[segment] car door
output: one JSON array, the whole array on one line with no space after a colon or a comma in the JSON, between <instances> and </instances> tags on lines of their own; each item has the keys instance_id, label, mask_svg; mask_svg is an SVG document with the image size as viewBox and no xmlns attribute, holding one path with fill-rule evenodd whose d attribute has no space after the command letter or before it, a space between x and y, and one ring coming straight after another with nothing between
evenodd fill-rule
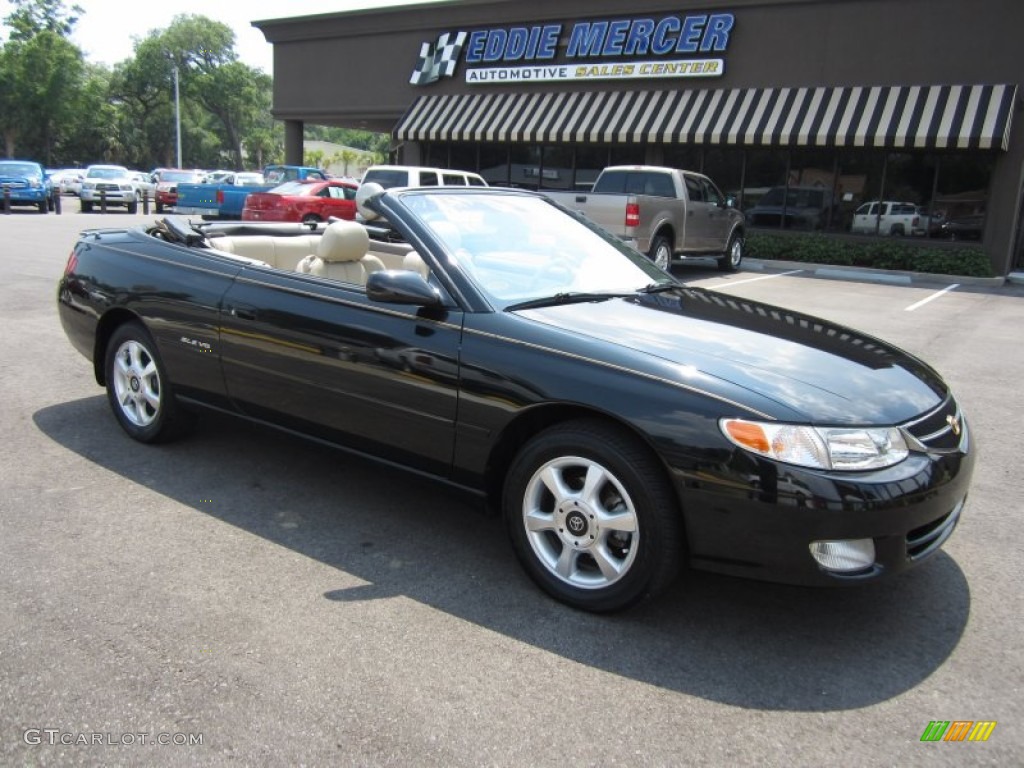
<instances>
[{"instance_id":1,"label":"car door","mask_svg":"<svg viewBox=\"0 0 1024 768\"><path fill-rule=\"evenodd\" d=\"M225 296L221 308L221 349L227 392L238 408L252 417L321 437L348 447L435 474L446 475L451 463L458 396L459 356L462 314L458 309L430 310L371 302L362 287L307 275L274 270L245 270Z\"/></svg>"},{"instance_id":2,"label":"car door","mask_svg":"<svg viewBox=\"0 0 1024 768\"><path fill-rule=\"evenodd\" d=\"M709 207L709 240L707 247L710 251L724 252L731 232L733 219L731 209L727 206L725 197L710 179L702 178L700 180L704 193L705 200Z\"/></svg>"},{"instance_id":3,"label":"car door","mask_svg":"<svg viewBox=\"0 0 1024 768\"><path fill-rule=\"evenodd\" d=\"M355 197L357 189L345 185L331 184L324 189L325 197L322 201L323 205L323 218L334 217L351 220L355 220L356 210Z\"/></svg>"},{"instance_id":4,"label":"car door","mask_svg":"<svg viewBox=\"0 0 1024 768\"><path fill-rule=\"evenodd\" d=\"M716 206L706 200L706 190L700 178L686 174L684 178L688 199L686 213L686 219L684 251L697 253L713 250L715 228L714 215Z\"/></svg>"}]
</instances>

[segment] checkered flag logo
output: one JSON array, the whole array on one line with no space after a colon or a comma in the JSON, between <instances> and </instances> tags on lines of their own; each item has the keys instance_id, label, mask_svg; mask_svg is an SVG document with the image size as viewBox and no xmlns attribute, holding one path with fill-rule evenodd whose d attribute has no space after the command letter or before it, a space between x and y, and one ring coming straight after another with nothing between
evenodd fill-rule
<instances>
[{"instance_id":1,"label":"checkered flag logo","mask_svg":"<svg viewBox=\"0 0 1024 768\"><path fill-rule=\"evenodd\" d=\"M442 77L450 77L454 75L460 53L467 37L467 32L449 33L441 34L435 43L422 43L418 64L410 79L410 83L414 85L426 85L437 81Z\"/></svg>"}]
</instances>

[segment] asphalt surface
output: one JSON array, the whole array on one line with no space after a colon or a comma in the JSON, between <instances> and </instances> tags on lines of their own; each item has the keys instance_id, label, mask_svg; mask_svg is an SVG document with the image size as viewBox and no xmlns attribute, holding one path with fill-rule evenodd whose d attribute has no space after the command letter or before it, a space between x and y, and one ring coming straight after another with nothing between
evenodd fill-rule
<instances>
[{"instance_id":1,"label":"asphalt surface","mask_svg":"<svg viewBox=\"0 0 1024 768\"><path fill-rule=\"evenodd\" d=\"M723 276L702 266L677 269L687 281L847 323L918 353L946 375L965 409L981 454L962 524L938 557L893 581L854 589L810 590L690 573L659 601L611 618L578 613L544 597L519 570L499 521L481 514L475 503L448 489L339 453L220 417L206 417L193 437L160 448L136 445L118 429L88 364L65 340L55 310L55 285L79 229L142 223L155 217L80 214L72 201L61 217L18 211L0 222L0 765L661 766L887 766L1024 765L1022 657L1021 383L1024 379L1024 290L1014 286L891 285L758 270ZM998 721L986 743L920 742L932 720Z\"/></svg>"}]
</instances>

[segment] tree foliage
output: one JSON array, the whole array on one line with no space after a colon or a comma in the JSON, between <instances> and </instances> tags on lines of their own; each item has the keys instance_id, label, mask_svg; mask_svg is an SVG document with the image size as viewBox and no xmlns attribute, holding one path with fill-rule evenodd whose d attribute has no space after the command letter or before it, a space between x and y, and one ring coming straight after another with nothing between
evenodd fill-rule
<instances>
[{"instance_id":1,"label":"tree foliage","mask_svg":"<svg viewBox=\"0 0 1024 768\"><path fill-rule=\"evenodd\" d=\"M272 79L264 73L237 60L234 34L228 26L199 15L177 15L167 28L153 30L135 43L134 55L112 67L86 62L82 53L68 38L84 11L77 5L66 6L62 0L10 0L14 10L3 20L5 42L0 45L0 133L4 155L37 159L51 167L85 165L92 162L116 162L139 168L176 165L176 117L180 116L183 167L228 168L258 168L283 159L284 127L271 117ZM307 137L319 138L375 153L386 153L389 137L350 129L309 126ZM175 71L177 71L179 98L175 104Z\"/></svg>"}]
</instances>

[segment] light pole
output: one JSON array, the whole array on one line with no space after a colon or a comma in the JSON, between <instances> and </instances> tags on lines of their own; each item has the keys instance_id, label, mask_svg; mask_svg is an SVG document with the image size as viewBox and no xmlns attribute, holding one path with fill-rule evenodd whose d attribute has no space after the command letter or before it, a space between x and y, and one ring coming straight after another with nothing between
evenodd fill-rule
<instances>
[{"instance_id":1,"label":"light pole","mask_svg":"<svg viewBox=\"0 0 1024 768\"><path fill-rule=\"evenodd\" d=\"M176 168L182 168L182 154L181 131L180 106L179 79L179 70L176 61L173 65L175 106L176 132L176 155L177 159Z\"/></svg>"}]
</instances>

